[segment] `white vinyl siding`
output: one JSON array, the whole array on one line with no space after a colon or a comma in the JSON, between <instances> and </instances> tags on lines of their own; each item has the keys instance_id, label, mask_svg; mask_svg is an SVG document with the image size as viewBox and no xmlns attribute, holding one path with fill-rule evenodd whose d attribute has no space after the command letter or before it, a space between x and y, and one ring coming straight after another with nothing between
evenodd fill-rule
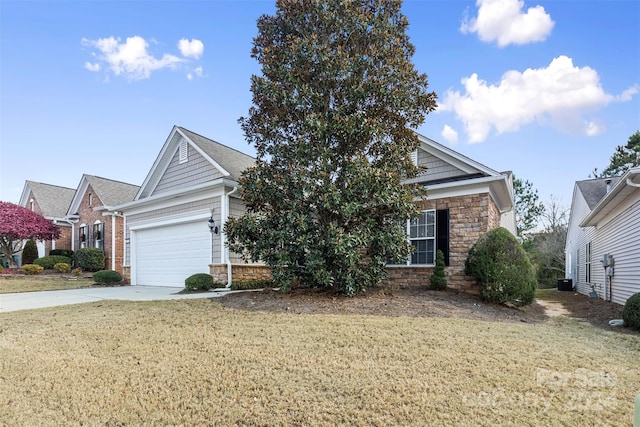
<instances>
[{"instance_id":1,"label":"white vinyl siding","mask_svg":"<svg viewBox=\"0 0 640 427\"><path fill-rule=\"evenodd\" d=\"M591 284L586 283L584 270L585 262L585 250L587 242L594 241L595 227L587 227L581 228L579 225L585 217L589 214L590 210L582 194L576 186L574 191L566 244L565 249L565 257L569 254L575 254L570 265L571 270L565 272L565 277L573 279L573 284L577 291L583 294L588 295L592 290ZM604 297L604 295L599 296Z\"/></svg>"},{"instance_id":2,"label":"white vinyl siding","mask_svg":"<svg viewBox=\"0 0 640 427\"><path fill-rule=\"evenodd\" d=\"M593 245L592 281L598 285L597 290L602 289L599 293L602 298L609 299L618 304L624 304L631 295L640 292L640 201L637 201L605 225L597 229ZM609 286L608 279L605 275L605 270L600 261L605 253L612 255L614 260L614 274L611 279L611 295L609 295Z\"/></svg>"}]
</instances>

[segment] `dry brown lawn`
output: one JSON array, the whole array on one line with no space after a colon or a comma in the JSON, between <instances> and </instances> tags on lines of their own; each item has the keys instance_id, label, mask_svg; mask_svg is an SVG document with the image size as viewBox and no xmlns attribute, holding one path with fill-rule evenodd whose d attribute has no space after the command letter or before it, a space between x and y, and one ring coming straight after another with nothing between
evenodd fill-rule
<instances>
[{"instance_id":1,"label":"dry brown lawn","mask_svg":"<svg viewBox=\"0 0 640 427\"><path fill-rule=\"evenodd\" d=\"M0 294L11 293L15 293L56 290L75 289L89 286L94 284L93 280L86 278L79 279L62 276L56 276L52 278L35 276L0 277Z\"/></svg>"},{"instance_id":2,"label":"dry brown lawn","mask_svg":"<svg viewBox=\"0 0 640 427\"><path fill-rule=\"evenodd\" d=\"M15 426L95 425L118 426L153 425L250 425L275 426L499 425L530 426L553 425L632 425L634 397L640 392L640 337L597 329L575 319L555 318L539 323L509 323L447 318L402 317L251 312L223 307L213 299L157 302L105 302L0 314L0 424Z\"/></svg>"}]
</instances>

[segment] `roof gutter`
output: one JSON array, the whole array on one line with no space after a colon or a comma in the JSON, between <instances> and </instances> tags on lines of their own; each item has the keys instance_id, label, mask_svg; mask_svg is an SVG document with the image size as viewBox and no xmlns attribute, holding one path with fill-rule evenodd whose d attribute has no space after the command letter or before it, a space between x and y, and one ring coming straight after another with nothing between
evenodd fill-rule
<instances>
[{"instance_id":1,"label":"roof gutter","mask_svg":"<svg viewBox=\"0 0 640 427\"><path fill-rule=\"evenodd\" d=\"M592 226L596 224L590 224L602 211L610 202L614 200L617 196L626 186L631 187L640 188L640 183L634 182L633 178L640 175L640 167L635 167L628 170L606 195L601 199L591 211L582 221L579 225L582 227Z\"/></svg>"}]
</instances>

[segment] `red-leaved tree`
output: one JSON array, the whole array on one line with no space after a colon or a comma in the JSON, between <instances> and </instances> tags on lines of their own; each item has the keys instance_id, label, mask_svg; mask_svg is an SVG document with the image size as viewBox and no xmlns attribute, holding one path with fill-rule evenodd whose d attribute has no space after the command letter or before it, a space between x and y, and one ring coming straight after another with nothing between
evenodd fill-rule
<instances>
[{"instance_id":1,"label":"red-leaved tree","mask_svg":"<svg viewBox=\"0 0 640 427\"><path fill-rule=\"evenodd\" d=\"M28 209L12 203L6 202L0 202L0 253L4 254L10 266L15 266L12 255L22 250L25 239L44 240L51 240L59 237L60 233L59 227L39 214Z\"/></svg>"}]
</instances>

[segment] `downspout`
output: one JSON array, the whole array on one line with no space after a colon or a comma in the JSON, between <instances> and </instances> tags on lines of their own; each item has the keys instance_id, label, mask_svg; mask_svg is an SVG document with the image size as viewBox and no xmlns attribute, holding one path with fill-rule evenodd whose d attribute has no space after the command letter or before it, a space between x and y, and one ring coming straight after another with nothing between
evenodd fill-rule
<instances>
[{"instance_id":1,"label":"downspout","mask_svg":"<svg viewBox=\"0 0 640 427\"><path fill-rule=\"evenodd\" d=\"M227 237L224 231L224 227L226 224L229 215L230 207L230 195L234 193L238 190L238 186L234 186L234 188L230 192L225 194L225 205L224 220L222 225L223 229L224 255L227 267L227 281L226 288L230 288L232 283L232 266L229 255L229 251L227 243Z\"/></svg>"}]
</instances>

